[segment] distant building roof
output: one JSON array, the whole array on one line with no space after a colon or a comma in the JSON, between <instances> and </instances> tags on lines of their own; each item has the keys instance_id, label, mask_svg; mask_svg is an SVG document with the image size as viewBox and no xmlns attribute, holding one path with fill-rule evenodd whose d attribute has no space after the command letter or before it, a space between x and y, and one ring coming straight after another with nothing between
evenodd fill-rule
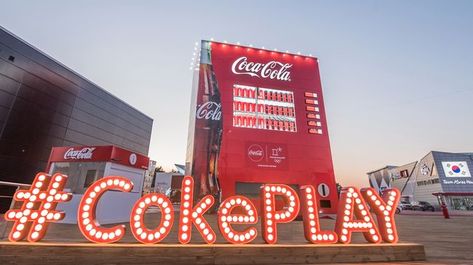
<instances>
[{"instance_id":1,"label":"distant building roof","mask_svg":"<svg viewBox=\"0 0 473 265\"><path fill-rule=\"evenodd\" d=\"M184 175L185 173L185 165L175 164L175 166L178 172L179 173Z\"/></svg>"},{"instance_id":2,"label":"distant building roof","mask_svg":"<svg viewBox=\"0 0 473 265\"><path fill-rule=\"evenodd\" d=\"M392 165L388 165L384 167L379 169L368 172L367 173L368 175L382 170L396 168L397 166Z\"/></svg>"},{"instance_id":3,"label":"distant building roof","mask_svg":"<svg viewBox=\"0 0 473 265\"><path fill-rule=\"evenodd\" d=\"M431 153L436 154L445 154L460 155L473 156L473 153L471 152L451 152L435 151L431 151Z\"/></svg>"}]
</instances>

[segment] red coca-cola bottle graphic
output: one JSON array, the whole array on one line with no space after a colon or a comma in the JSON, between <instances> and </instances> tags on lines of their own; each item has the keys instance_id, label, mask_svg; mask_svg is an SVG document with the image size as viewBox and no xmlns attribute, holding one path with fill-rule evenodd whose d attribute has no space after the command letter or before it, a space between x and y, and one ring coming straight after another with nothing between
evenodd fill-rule
<instances>
[{"instance_id":1,"label":"red coca-cola bottle graphic","mask_svg":"<svg viewBox=\"0 0 473 265\"><path fill-rule=\"evenodd\" d=\"M208 42L202 42L201 59L198 78L199 78L196 96L196 109L194 135L195 133L192 160L192 166L191 173L195 180L195 195L201 197L208 194L212 194L218 201L220 192L218 177L218 163L222 138L223 124L221 109L221 96L217 81L211 61L210 52L210 46ZM241 88L232 91L239 96L241 95ZM240 109L242 106L238 104L234 107ZM239 124L238 118L233 123Z\"/></svg>"}]
</instances>

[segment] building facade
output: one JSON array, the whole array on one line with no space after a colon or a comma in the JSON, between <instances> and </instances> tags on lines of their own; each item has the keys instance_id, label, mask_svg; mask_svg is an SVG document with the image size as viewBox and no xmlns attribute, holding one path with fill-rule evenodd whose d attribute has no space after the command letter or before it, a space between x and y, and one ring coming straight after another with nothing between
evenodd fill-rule
<instances>
[{"instance_id":1,"label":"building facade","mask_svg":"<svg viewBox=\"0 0 473 265\"><path fill-rule=\"evenodd\" d=\"M367 173L369 180L370 186L380 193L384 190L390 187L390 183L391 181L392 175L391 171L397 167L395 166L389 165L384 167Z\"/></svg>"},{"instance_id":2,"label":"building facade","mask_svg":"<svg viewBox=\"0 0 473 265\"><path fill-rule=\"evenodd\" d=\"M409 182L409 177L412 176L418 162L416 161L397 167L391 170L390 186L399 189L403 195L400 200L409 202L414 200L414 193L415 187L412 182Z\"/></svg>"},{"instance_id":3,"label":"building facade","mask_svg":"<svg viewBox=\"0 0 473 265\"><path fill-rule=\"evenodd\" d=\"M21 183L31 183L36 172L45 170L49 155L53 146L104 145L115 145L143 155L148 155L153 120L136 109L60 63L4 29L0 27L0 180ZM13 192L4 188L0 192L4 195ZM3 201L3 208L9 203Z\"/></svg>"},{"instance_id":4,"label":"building facade","mask_svg":"<svg viewBox=\"0 0 473 265\"><path fill-rule=\"evenodd\" d=\"M391 167L386 173L388 181L385 187L395 187L401 190L403 200L411 202L425 201L431 203L435 208L440 208L440 204L445 203L450 210L473 211L473 179L470 169L473 169L473 153L453 153L447 152L431 151L417 162L413 162L400 167ZM369 172L370 183L373 183L373 172ZM384 189L378 189L379 192Z\"/></svg>"}]
</instances>

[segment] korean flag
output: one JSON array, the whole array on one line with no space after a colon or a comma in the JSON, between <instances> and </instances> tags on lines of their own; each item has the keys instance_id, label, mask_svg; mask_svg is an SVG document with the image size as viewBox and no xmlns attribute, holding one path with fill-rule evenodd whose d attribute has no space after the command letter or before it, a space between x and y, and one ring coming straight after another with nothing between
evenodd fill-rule
<instances>
[{"instance_id":1,"label":"korean flag","mask_svg":"<svg viewBox=\"0 0 473 265\"><path fill-rule=\"evenodd\" d=\"M453 161L451 162L442 162L442 166L446 177L471 177L471 175L466 161Z\"/></svg>"}]
</instances>

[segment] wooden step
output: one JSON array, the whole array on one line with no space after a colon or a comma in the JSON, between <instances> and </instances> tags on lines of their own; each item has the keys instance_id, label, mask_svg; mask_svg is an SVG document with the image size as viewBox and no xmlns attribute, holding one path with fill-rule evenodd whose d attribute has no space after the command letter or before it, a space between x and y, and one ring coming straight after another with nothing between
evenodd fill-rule
<instances>
[{"instance_id":1,"label":"wooden step","mask_svg":"<svg viewBox=\"0 0 473 265\"><path fill-rule=\"evenodd\" d=\"M135 243L98 244L86 243L16 243L0 241L0 260L2 265L19 264L61 264L96 265L113 264L138 264L143 265L162 264L299 264L338 263L383 262L420 261L425 260L424 246L419 244L404 243L394 244L351 244L347 245L339 244L324 245L306 244L278 244L274 245L260 244L237 245L225 244L216 244L212 245L198 244L183 245L179 244L164 244L146 245Z\"/></svg>"}]
</instances>

